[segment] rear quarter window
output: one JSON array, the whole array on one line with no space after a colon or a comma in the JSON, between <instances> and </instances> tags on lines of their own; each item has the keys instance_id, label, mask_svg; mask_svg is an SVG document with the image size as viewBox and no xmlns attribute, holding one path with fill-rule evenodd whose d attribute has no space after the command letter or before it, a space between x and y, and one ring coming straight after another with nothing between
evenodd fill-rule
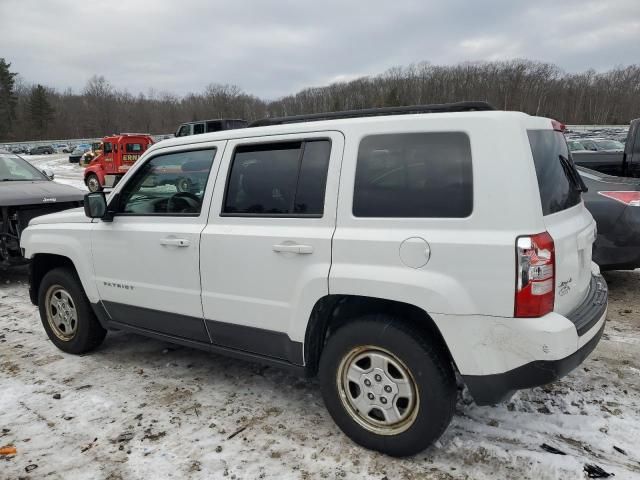
<instances>
[{"instance_id":1,"label":"rear quarter window","mask_svg":"<svg viewBox=\"0 0 640 480\"><path fill-rule=\"evenodd\" d=\"M375 135L364 137L359 146L354 189L353 212L355 217L460 218L470 216L473 208L473 189L471 151L469 137L463 132L431 132Z\"/></svg>"},{"instance_id":2,"label":"rear quarter window","mask_svg":"<svg viewBox=\"0 0 640 480\"><path fill-rule=\"evenodd\" d=\"M561 156L570 159L569 153L564 135L560 132L552 130L528 130L528 136L534 162L539 190L543 215L547 215L559 212L572 207L580 203L581 199L580 191L576 190L571 184L562 166Z\"/></svg>"}]
</instances>

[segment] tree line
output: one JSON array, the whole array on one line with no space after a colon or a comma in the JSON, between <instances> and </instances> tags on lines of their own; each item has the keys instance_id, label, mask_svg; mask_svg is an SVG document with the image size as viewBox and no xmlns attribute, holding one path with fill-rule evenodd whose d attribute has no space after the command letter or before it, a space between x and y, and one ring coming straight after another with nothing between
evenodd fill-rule
<instances>
[{"instance_id":1,"label":"tree line","mask_svg":"<svg viewBox=\"0 0 640 480\"><path fill-rule=\"evenodd\" d=\"M127 91L116 89L104 76L92 76L81 92L61 91L42 85L30 85L21 80L8 62L0 58L0 141L96 137L116 132L172 133L181 122L212 118L242 118L250 120L266 117L377 107L452 102L467 100L485 100L500 109L521 111L534 115L548 116L570 124L624 124L640 116L640 65L620 66L605 72L587 71L576 73L566 72L553 64L520 59L505 61L465 63L448 66L442 66L423 63L393 68L381 74L320 87L309 88L273 101L268 101L243 91L237 86L211 83L203 92L178 96L168 92L151 91L134 95Z\"/></svg>"}]
</instances>

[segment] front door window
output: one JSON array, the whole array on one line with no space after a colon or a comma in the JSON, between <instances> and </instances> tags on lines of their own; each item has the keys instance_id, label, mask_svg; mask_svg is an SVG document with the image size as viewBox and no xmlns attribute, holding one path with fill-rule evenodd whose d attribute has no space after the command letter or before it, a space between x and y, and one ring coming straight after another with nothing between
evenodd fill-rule
<instances>
[{"instance_id":1,"label":"front door window","mask_svg":"<svg viewBox=\"0 0 640 480\"><path fill-rule=\"evenodd\" d=\"M202 207L202 201L215 154L216 149L200 150L159 155L150 159L138 170L123 189L121 193L118 209L118 214L145 215L198 215Z\"/></svg>"}]
</instances>

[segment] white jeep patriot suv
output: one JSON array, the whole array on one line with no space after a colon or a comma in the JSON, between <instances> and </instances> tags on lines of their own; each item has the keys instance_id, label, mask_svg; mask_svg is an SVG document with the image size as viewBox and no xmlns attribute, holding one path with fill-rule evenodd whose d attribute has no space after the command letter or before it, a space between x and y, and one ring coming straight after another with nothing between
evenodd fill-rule
<instances>
[{"instance_id":1,"label":"white jeep patriot suv","mask_svg":"<svg viewBox=\"0 0 640 480\"><path fill-rule=\"evenodd\" d=\"M294 369L307 375L319 375L325 405L340 428L358 444L396 456L415 454L435 441L450 423L456 402L456 373L479 405L497 403L517 390L552 382L576 367L595 347L603 332L607 307L607 287L591 257L596 225L580 199L585 187L574 167L559 122L516 112L496 111L480 101L453 104L366 110L261 120L249 127L163 141L148 150L106 198L102 191L86 195L84 209L37 217L22 235L22 248L31 262L30 292L51 342L67 353L85 353L102 343L108 329L126 330L193 347Z\"/></svg>"}]
</instances>

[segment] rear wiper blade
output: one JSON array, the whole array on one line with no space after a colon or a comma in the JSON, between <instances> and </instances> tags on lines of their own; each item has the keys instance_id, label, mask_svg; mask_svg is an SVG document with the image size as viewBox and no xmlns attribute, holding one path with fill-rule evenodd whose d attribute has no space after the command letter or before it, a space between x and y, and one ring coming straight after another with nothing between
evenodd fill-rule
<instances>
[{"instance_id":1,"label":"rear wiper blade","mask_svg":"<svg viewBox=\"0 0 640 480\"><path fill-rule=\"evenodd\" d=\"M562 166L566 176L575 189L580 192L585 193L588 191L588 188L584 182L572 161L568 158L561 154L560 153L559 158Z\"/></svg>"}]
</instances>

